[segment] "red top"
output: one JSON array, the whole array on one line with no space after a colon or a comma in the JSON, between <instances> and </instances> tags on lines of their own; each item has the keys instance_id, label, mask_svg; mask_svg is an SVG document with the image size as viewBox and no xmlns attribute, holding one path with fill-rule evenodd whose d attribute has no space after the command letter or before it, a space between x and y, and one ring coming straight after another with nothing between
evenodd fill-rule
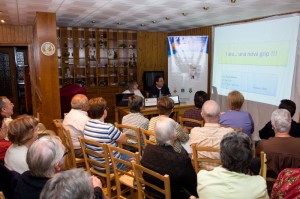
<instances>
[{"instance_id":1,"label":"red top","mask_svg":"<svg viewBox=\"0 0 300 199\"><path fill-rule=\"evenodd\" d=\"M0 140L0 160L4 160L5 155L7 150L12 143L11 142L4 139L2 140Z\"/></svg>"}]
</instances>

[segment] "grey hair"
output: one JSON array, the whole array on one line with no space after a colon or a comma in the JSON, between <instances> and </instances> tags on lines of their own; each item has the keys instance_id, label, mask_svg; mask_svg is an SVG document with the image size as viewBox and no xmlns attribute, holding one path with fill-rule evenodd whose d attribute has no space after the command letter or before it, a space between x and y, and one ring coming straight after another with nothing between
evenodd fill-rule
<instances>
[{"instance_id":1,"label":"grey hair","mask_svg":"<svg viewBox=\"0 0 300 199\"><path fill-rule=\"evenodd\" d=\"M143 105L143 98L139 96L135 95L131 96L129 96L128 99L128 107L129 107L131 112L133 113L137 113L140 112L140 109Z\"/></svg>"},{"instance_id":2,"label":"grey hair","mask_svg":"<svg viewBox=\"0 0 300 199\"><path fill-rule=\"evenodd\" d=\"M29 148L27 154L26 160L32 175L38 177L52 177L55 173L56 172L55 167L57 164L63 164L64 160L63 155L64 157L65 148L61 142L60 138L57 136L42 136L42 137L35 141Z\"/></svg>"},{"instance_id":3,"label":"grey hair","mask_svg":"<svg viewBox=\"0 0 300 199\"><path fill-rule=\"evenodd\" d=\"M81 108L88 105L88 99L85 95L81 94L77 94L74 96L73 97L71 101L71 107L74 109L83 109Z\"/></svg>"},{"instance_id":4,"label":"grey hair","mask_svg":"<svg viewBox=\"0 0 300 199\"><path fill-rule=\"evenodd\" d=\"M69 198L76 199L93 199L94 193L92 182L92 180L86 171L85 171L81 168L75 168L77 169L73 169L64 171L58 173L46 183L40 195L40 199L71 199Z\"/></svg>"},{"instance_id":5,"label":"grey hair","mask_svg":"<svg viewBox=\"0 0 300 199\"><path fill-rule=\"evenodd\" d=\"M4 99L9 99L5 96L0 96L0 109L5 108L5 104L6 105L4 101ZM1 109L1 111L2 111L2 110Z\"/></svg>"},{"instance_id":6,"label":"grey hair","mask_svg":"<svg viewBox=\"0 0 300 199\"><path fill-rule=\"evenodd\" d=\"M154 129L156 136L156 140L159 145L165 145L163 144L171 145L176 136L176 122L170 118L166 117L160 117L156 123Z\"/></svg>"},{"instance_id":7,"label":"grey hair","mask_svg":"<svg viewBox=\"0 0 300 199\"><path fill-rule=\"evenodd\" d=\"M220 156L222 164L223 167L230 171L234 172L243 173L247 173L252 159L251 141L248 135L244 133L240 133L232 132L225 135L224 136L220 144Z\"/></svg>"},{"instance_id":8,"label":"grey hair","mask_svg":"<svg viewBox=\"0 0 300 199\"><path fill-rule=\"evenodd\" d=\"M218 103L213 100L209 100L205 102L202 107L202 114L205 119L209 122L214 120L218 118L219 118L220 111L220 107L219 107Z\"/></svg>"},{"instance_id":9,"label":"grey hair","mask_svg":"<svg viewBox=\"0 0 300 199\"><path fill-rule=\"evenodd\" d=\"M277 109L272 113L271 118L271 122L275 132L288 132L290 131L291 123L291 116L289 111L285 109Z\"/></svg>"}]
</instances>

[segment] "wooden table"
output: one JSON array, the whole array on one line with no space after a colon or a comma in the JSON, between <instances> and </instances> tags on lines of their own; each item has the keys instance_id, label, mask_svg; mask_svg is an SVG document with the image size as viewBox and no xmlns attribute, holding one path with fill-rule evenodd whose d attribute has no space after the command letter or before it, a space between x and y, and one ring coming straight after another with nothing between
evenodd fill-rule
<instances>
[{"instance_id":1,"label":"wooden table","mask_svg":"<svg viewBox=\"0 0 300 199\"><path fill-rule=\"evenodd\" d=\"M128 107L121 107L117 106L116 108L115 106L115 122L120 123L121 121L121 117L129 113L130 113L130 111ZM176 121L178 121L179 112L187 110L195 107L194 104L181 104L179 105L175 105L173 109L173 110L175 113ZM152 107L144 107L141 109L141 113L145 116L158 114L158 110L156 106Z\"/></svg>"}]
</instances>

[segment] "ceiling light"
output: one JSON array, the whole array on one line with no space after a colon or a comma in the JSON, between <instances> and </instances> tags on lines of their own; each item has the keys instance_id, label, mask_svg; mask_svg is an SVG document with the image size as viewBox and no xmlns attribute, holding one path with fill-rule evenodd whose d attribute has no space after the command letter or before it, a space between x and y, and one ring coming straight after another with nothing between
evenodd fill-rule
<instances>
[{"instance_id":1,"label":"ceiling light","mask_svg":"<svg viewBox=\"0 0 300 199\"><path fill-rule=\"evenodd\" d=\"M145 24L140 24L140 26L145 26Z\"/></svg>"},{"instance_id":2,"label":"ceiling light","mask_svg":"<svg viewBox=\"0 0 300 199\"><path fill-rule=\"evenodd\" d=\"M170 20L170 18L169 17L165 17L166 20Z\"/></svg>"},{"instance_id":3,"label":"ceiling light","mask_svg":"<svg viewBox=\"0 0 300 199\"><path fill-rule=\"evenodd\" d=\"M209 8L210 7L206 6L201 7L204 9L202 10L209 10Z\"/></svg>"},{"instance_id":4,"label":"ceiling light","mask_svg":"<svg viewBox=\"0 0 300 199\"><path fill-rule=\"evenodd\" d=\"M152 23L156 23L158 21L153 20Z\"/></svg>"},{"instance_id":5,"label":"ceiling light","mask_svg":"<svg viewBox=\"0 0 300 199\"><path fill-rule=\"evenodd\" d=\"M230 0L231 2L232 3L236 3L236 0Z\"/></svg>"},{"instance_id":6,"label":"ceiling light","mask_svg":"<svg viewBox=\"0 0 300 199\"><path fill-rule=\"evenodd\" d=\"M1 23L5 23L5 19L4 21L2 18Z\"/></svg>"},{"instance_id":7,"label":"ceiling light","mask_svg":"<svg viewBox=\"0 0 300 199\"><path fill-rule=\"evenodd\" d=\"M118 22L117 25L121 25L121 22Z\"/></svg>"},{"instance_id":8,"label":"ceiling light","mask_svg":"<svg viewBox=\"0 0 300 199\"><path fill-rule=\"evenodd\" d=\"M91 23L96 23L96 21L92 20Z\"/></svg>"},{"instance_id":9,"label":"ceiling light","mask_svg":"<svg viewBox=\"0 0 300 199\"><path fill-rule=\"evenodd\" d=\"M182 13L183 16L187 16L187 13Z\"/></svg>"}]
</instances>

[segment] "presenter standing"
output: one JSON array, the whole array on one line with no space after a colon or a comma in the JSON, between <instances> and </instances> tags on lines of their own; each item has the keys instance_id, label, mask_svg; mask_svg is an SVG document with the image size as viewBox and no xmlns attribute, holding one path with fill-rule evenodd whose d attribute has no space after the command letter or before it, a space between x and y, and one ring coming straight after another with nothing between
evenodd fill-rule
<instances>
[{"instance_id":1,"label":"presenter standing","mask_svg":"<svg viewBox=\"0 0 300 199\"><path fill-rule=\"evenodd\" d=\"M155 76L155 81L153 86L151 87L150 92L150 97L154 97L161 98L163 96L170 96L171 94L167 85L164 84L164 80L162 76L157 76L156 78Z\"/></svg>"}]
</instances>

